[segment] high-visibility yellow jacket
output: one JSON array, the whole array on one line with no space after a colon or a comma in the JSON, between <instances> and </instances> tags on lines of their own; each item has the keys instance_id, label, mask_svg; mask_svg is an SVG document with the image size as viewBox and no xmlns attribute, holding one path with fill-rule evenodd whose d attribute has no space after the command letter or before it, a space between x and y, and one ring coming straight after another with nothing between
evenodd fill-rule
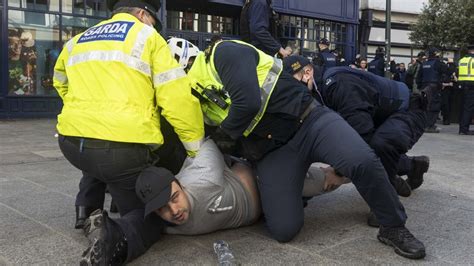
<instances>
[{"instance_id":1,"label":"high-visibility yellow jacket","mask_svg":"<svg viewBox=\"0 0 474 266\"><path fill-rule=\"evenodd\" d=\"M200 53L196 58L188 74L192 80L194 90L201 95L201 99L207 99L201 103L206 123L213 126L220 125L227 116L230 110L231 99L227 98L221 100L227 104L225 108L221 107L216 104L216 99L210 99L207 91L211 88L217 91L222 91L224 87L214 64L214 57L216 48L220 43L227 42L232 42L251 47L256 50L259 56L259 61L257 66L257 75L260 89L261 101L260 110L247 127L243 134L246 137L253 131L262 118L265 112L271 96L282 70L282 61L268 55L249 44L238 40L226 40L216 44L210 52L209 61L204 53Z\"/></svg>"},{"instance_id":2,"label":"high-visibility yellow jacket","mask_svg":"<svg viewBox=\"0 0 474 266\"><path fill-rule=\"evenodd\" d=\"M471 54L464 57L459 61L459 76L458 80L461 81L474 82L474 55Z\"/></svg>"},{"instance_id":3,"label":"high-visibility yellow jacket","mask_svg":"<svg viewBox=\"0 0 474 266\"><path fill-rule=\"evenodd\" d=\"M55 65L54 85L63 100L64 106L58 118L57 130L61 135L76 136L122 142L158 145L163 143L159 120L160 113L168 120L190 154L198 150L204 135L202 112L198 101L191 93L190 81L181 67L172 56L166 42L153 28L142 23L134 16L124 13L120 13L76 36L66 43Z\"/></svg>"}]
</instances>

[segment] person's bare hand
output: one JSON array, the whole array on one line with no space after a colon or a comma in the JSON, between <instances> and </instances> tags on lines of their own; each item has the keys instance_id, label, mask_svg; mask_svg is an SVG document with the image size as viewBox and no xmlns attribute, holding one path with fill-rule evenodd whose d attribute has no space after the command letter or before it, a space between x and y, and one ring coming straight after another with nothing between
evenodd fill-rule
<instances>
[{"instance_id":1,"label":"person's bare hand","mask_svg":"<svg viewBox=\"0 0 474 266\"><path fill-rule=\"evenodd\" d=\"M281 47L278 53L279 53L282 58L283 58L287 57L291 55L291 52L287 50L285 50L285 49Z\"/></svg>"},{"instance_id":2,"label":"person's bare hand","mask_svg":"<svg viewBox=\"0 0 474 266\"><path fill-rule=\"evenodd\" d=\"M332 191L336 189L341 185L350 182L350 180L342 176L337 175L334 169L335 168L329 167L321 167L321 168L325 174L324 191L328 192Z\"/></svg>"}]
</instances>

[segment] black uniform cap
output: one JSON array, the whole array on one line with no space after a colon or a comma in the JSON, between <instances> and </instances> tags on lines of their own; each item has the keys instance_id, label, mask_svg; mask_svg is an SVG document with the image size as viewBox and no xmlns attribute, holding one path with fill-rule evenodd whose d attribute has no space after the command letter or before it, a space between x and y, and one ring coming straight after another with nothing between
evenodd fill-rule
<instances>
[{"instance_id":1,"label":"black uniform cap","mask_svg":"<svg viewBox=\"0 0 474 266\"><path fill-rule=\"evenodd\" d=\"M147 168L142 171L137 179L135 189L137 195L140 199L145 205L145 217L154 211L162 207L167 204L170 199L171 195L171 184L174 180L178 182L174 175L168 170L164 168L152 166Z\"/></svg>"},{"instance_id":2,"label":"black uniform cap","mask_svg":"<svg viewBox=\"0 0 474 266\"><path fill-rule=\"evenodd\" d=\"M326 38L322 38L321 40L320 38L319 44L321 44L329 46L330 44L329 40Z\"/></svg>"},{"instance_id":3,"label":"black uniform cap","mask_svg":"<svg viewBox=\"0 0 474 266\"><path fill-rule=\"evenodd\" d=\"M297 55L292 55L294 56L289 56L283 59L284 71L292 75L297 73L302 70L305 66L311 64L311 62L305 57Z\"/></svg>"},{"instance_id":4,"label":"black uniform cap","mask_svg":"<svg viewBox=\"0 0 474 266\"><path fill-rule=\"evenodd\" d=\"M155 19L156 23L155 27L157 31L161 31L162 27L161 21L159 20L157 12L161 7L161 0L107 0L107 6L109 10L113 11L121 7L135 7L140 8L145 10Z\"/></svg>"},{"instance_id":5,"label":"black uniform cap","mask_svg":"<svg viewBox=\"0 0 474 266\"><path fill-rule=\"evenodd\" d=\"M440 51L440 50L434 47L432 47L427 50L428 57L435 57Z\"/></svg>"}]
</instances>

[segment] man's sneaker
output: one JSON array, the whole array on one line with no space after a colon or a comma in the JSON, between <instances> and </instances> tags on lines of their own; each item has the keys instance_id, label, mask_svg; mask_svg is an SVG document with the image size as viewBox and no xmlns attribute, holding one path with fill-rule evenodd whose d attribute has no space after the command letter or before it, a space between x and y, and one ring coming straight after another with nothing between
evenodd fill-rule
<instances>
[{"instance_id":1,"label":"man's sneaker","mask_svg":"<svg viewBox=\"0 0 474 266\"><path fill-rule=\"evenodd\" d=\"M440 131L438 127L434 126L432 127L425 128L424 132L427 133L440 133Z\"/></svg>"},{"instance_id":2,"label":"man's sneaker","mask_svg":"<svg viewBox=\"0 0 474 266\"><path fill-rule=\"evenodd\" d=\"M373 227L379 228L380 224L379 224L377 219L375 215L372 211L370 211L368 217L367 222L368 226Z\"/></svg>"},{"instance_id":3,"label":"man's sneaker","mask_svg":"<svg viewBox=\"0 0 474 266\"><path fill-rule=\"evenodd\" d=\"M397 175L392 179L390 180L398 195L404 197L409 197L411 194L411 189L409 184L403 179L399 176Z\"/></svg>"},{"instance_id":4,"label":"man's sneaker","mask_svg":"<svg viewBox=\"0 0 474 266\"><path fill-rule=\"evenodd\" d=\"M407 175L407 182L410 186L411 190L412 190L416 189L422 185L423 181L423 175L428 171L429 167L430 161L428 156L415 156L413 159L412 163L412 167Z\"/></svg>"},{"instance_id":5,"label":"man's sneaker","mask_svg":"<svg viewBox=\"0 0 474 266\"><path fill-rule=\"evenodd\" d=\"M127 240L119 227L113 220L109 218L106 211L99 212L101 213L95 212L90 216L86 233L89 239L91 244L83 253L80 262L80 266L101 265L124 265L127 257Z\"/></svg>"},{"instance_id":6,"label":"man's sneaker","mask_svg":"<svg viewBox=\"0 0 474 266\"><path fill-rule=\"evenodd\" d=\"M412 259L420 259L425 257L426 253L424 244L413 236L408 229L403 226L401 227L386 227L380 226L379 233L377 237L379 241L385 244L393 247L396 253L404 257Z\"/></svg>"}]
</instances>

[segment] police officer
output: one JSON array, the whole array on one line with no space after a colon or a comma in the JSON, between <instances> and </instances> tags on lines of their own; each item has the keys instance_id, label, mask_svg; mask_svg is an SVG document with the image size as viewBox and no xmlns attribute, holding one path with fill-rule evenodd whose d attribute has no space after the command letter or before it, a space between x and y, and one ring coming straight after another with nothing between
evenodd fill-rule
<instances>
[{"instance_id":1,"label":"police officer","mask_svg":"<svg viewBox=\"0 0 474 266\"><path fill-rule=\"evenodd\" d=\"M290 55L289 51L284 49L276 39L277 37L277 30L278 16L271 6L273 0L246 0L241 12L240 23L240 34L242 40L253 45L264 52L272 56L278 55L281 57L285 57Z\"/></svg>"},{"instance_id":2,"label":"police officer","mask_svg":"<svg viewBox=\"0 0 474 266\"><path fill-rule=\"evenodd\" d=\"M376 50L375 54L375 58L369 62L368 71L374 74L379 76L384 77L384 72L385 67L384 58L384 50L382 47L378 47Z\"/></svg>"},{"instance_id":3,"label":"police officer","mask_svg":"<svg viewBox=\"0 0 474 266\"><path fill-rule=\"evenodd\" d=\"M422 135L426 118L424 111L413 104L412 110L408 110L409 92L405 84L380 77L368 72L346 67L336 67L325 72L324 78L326 82L320 89L322 94L312 94L316 97L322 95L323 102L329 107L340 114L361 136L374 150L381 160L387 172L391 182L399 195L406 197L410 195L412 189L418 188L423 183L423 175L429 168L429 158L425 156L410 157L405 154L417 141ZM304 73L307 65L305 57L299 56L290 56L284 60L285 69L296 78L310 84L311 73ZM407 182L397 175L408 175Z\"/></svg>"},{"instance_id":4,"label":"police officer","mask_svg":"<svg viewBox=\"0 0 474 266\"><path fill-rule=\"evenodd\" d=\"M327 38L322 38L318 43L319 52L317 53L313 59L313 64L321 67L322 72L324 73L329 68L337 66L337 60L336 56L333 52L329 50L330 43Z\"/></svg>"},{"instance_id":5,"label":"police officer","mask_svg":"<svg viewBox=\"0 0 474 266\"><path fill-rule=\"evenodd\" d=\"M459 135L474 135L474 131L470 131L469 127L471 123L474 112L474 44L468 45L468 54L459 61L459 76L458 80L463 89L463 105L461 119L459 126Z\"/></svg>"},{"instance_id":6,"label":"police officer","mask_svg":"<svg viewBox=\"0 0 474 266\"><path fill-rule=\"evenodd\" d=\"M451 75L454 69L449 69L448 66L439 59L439 50L433 47L433 48L428 49L427 53L428 55L428 60L422 63L422 69L418 72L417 83L421 83L423 92L426 94L428 103L427 123L427 127L425 130L426 133L439 133L439 129L435 125L437 118L441 108L441 95L440 93L442 85L442 77L445 75Z\"/></svg>"},{"instance_id":7,"label":"police officer","mask_svg":"<svg viewBox=\"0 0 474 266\"><path fill-rule=\"evenodd\" d=\"M157 216L144 220L144 206L135 194L135 182L142 169L154 164L154 156L151 152L163 144L163 137L160 131L160 113L170 122L190 156L196 154L203 139L203 122L199 102L192 96L188 80L183 70L171 55L166 43L153 27L159 23L156 13L160 6L160 1L121 0L113 4L113 18L104 21L76 36L66 43L55 66L54 84L64 103L62 111L58 118L59 146L66 159L83 172L88 173L87 177L96 179L106 184L119 210L121 219L110 219L105 211L95 211L91 215L97 223L86 223L86 234L91 236L91 245L83 254L81 264L121 264L130 261L144 253L149 247L159 239L163 223Z\"/></svg>"},{"instance_id":8,"label":"police officer","mask_svg":"<svg viewBox=\"0 0 474 266\"><path fill-rule=\"evenodd\" d=\"M421 258L425 256L425 247L405 227L406 214L393 188L381 163L372 150L348 124L334 112L314 101L308 89L287 73L282 71L282 61L267 55L249 44L238 41L220 41L208 48L205 53L198 55L188 74L192 80L193 88L203 97L202 106L205 117L228 135L240 142L242 155L254 163L258 177L258 184L267 227L272 237L281 242L287 242L294 238L303 225L304 217L302 199L302 190L304 177L311 163L318 161L328 163L345 176L351 179L364 199L373 210L381 225L378 237L383 243L394 246L399 254L412 258Z\"/></svg>"}]
</instances>

